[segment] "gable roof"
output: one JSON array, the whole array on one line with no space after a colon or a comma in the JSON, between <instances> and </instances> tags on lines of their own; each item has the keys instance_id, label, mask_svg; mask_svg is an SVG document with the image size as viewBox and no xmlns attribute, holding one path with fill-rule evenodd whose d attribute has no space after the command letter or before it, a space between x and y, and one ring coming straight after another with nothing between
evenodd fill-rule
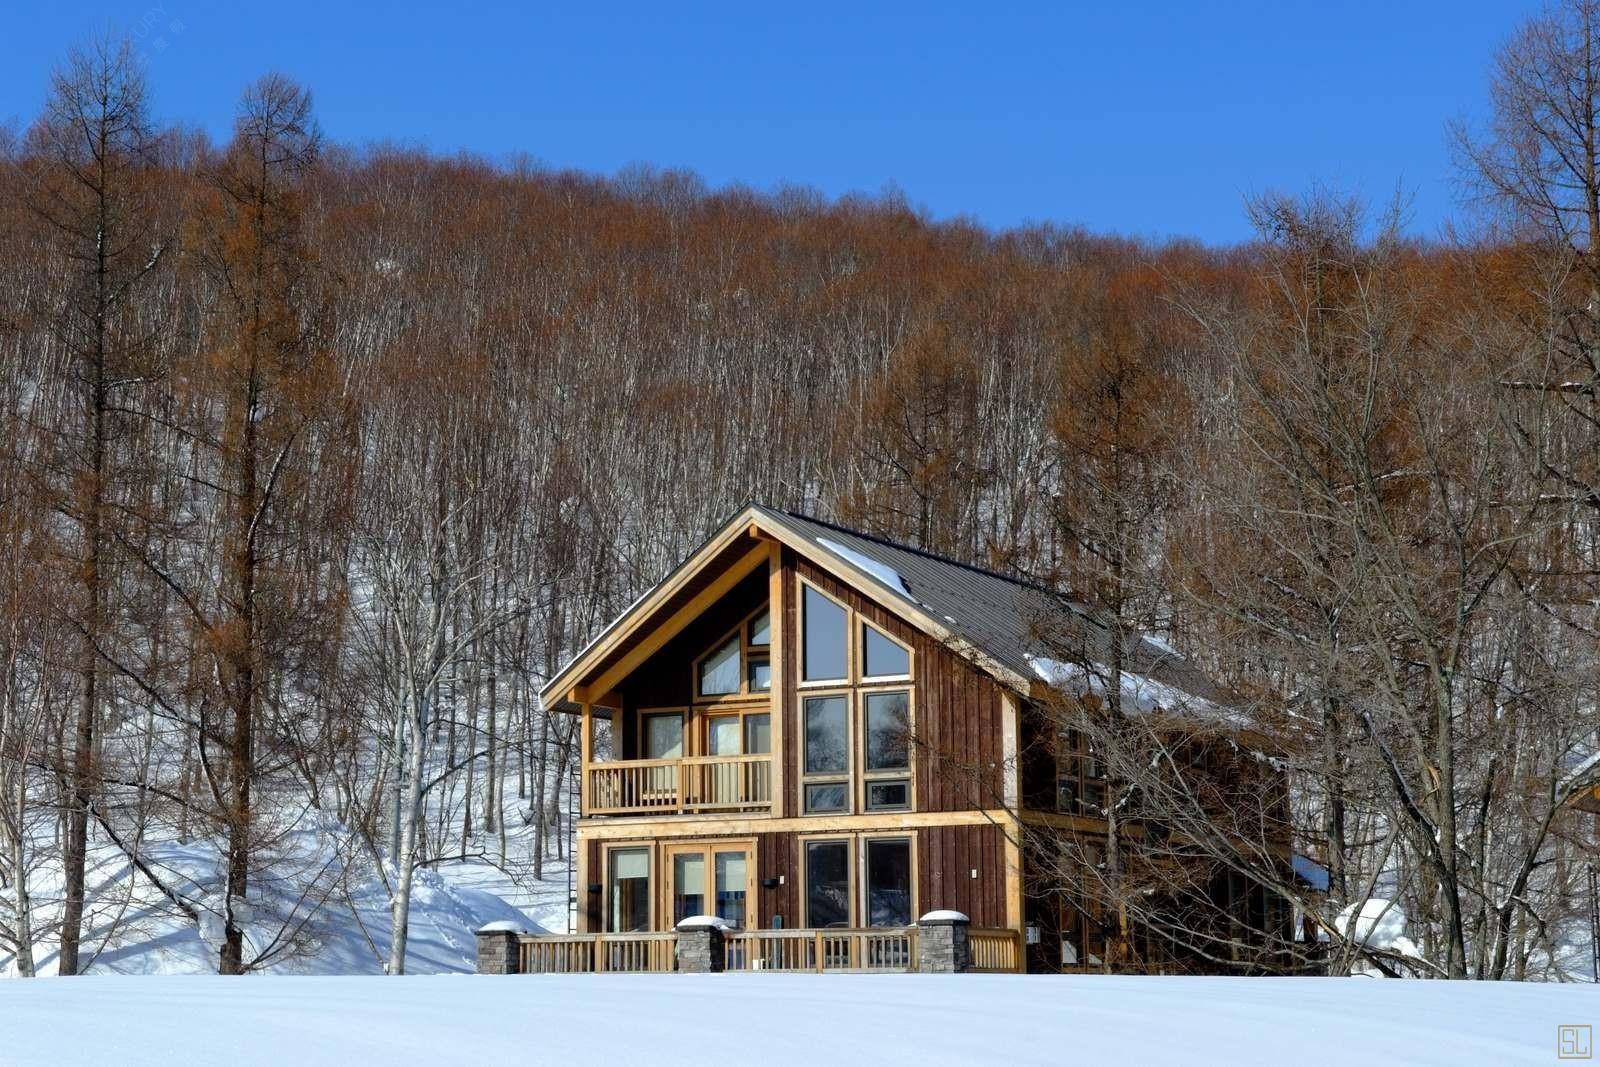
<instances>
[{"instance_id":1,"label":"gable roof","mask_svg":"<svg viewBox=\"0 0 1600 1067\"><path fill-rule=\"evenodd\" d=\"M548 707L562 703L585 662L590 667L607 660L600 654L606 645L649 613L652 597L712 560L715 550L729 554L728 536L752 528L767 534L960 653L1024 697L1041 685L1081 692L1092 690L1094 667L1109 659L1110 630L1090 608L1020 579L868 535L828 522L753 503L738 513L692 555L595 638L546 687L541 695ZM1123 692L1133 694L1132 711L1217 710L1228 698L1200 672L1158 640L1135 636L1126 643ZM1062 671L1062 646L1071 646L1071 661L1089 663L1078 685ZM1049 632L1051 648L1040 637Z\"/></svg>"}]
</instances>

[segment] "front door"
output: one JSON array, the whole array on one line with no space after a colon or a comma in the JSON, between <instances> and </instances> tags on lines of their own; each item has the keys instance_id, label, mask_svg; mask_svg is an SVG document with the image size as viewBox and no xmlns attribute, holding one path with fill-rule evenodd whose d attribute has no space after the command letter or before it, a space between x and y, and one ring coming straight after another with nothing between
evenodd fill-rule
<instances>
[{"instance_id":1,"label":"front door","mask_svg":"<svg viewBox=\"0 0 1600 1067\"><path fill-rule=\"evenodd\" d=\"M741 929L749 925L749 910L754 900L755 874L751 847L748 842L724 844L695 844L673 845L665 847L666 912L674 925L686 918L697 915L714 915Z\"/></svg>"}]
</instances>

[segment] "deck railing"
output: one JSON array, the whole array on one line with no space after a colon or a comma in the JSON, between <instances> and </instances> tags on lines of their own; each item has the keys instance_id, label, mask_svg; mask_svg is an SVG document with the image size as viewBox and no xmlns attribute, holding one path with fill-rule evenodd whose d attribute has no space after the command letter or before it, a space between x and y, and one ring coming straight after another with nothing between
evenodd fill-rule
<instances>
[{"instance_id":1,"label":"deck railing","mask_svg":"<svg viewBox=\"0 0 1600 1067\"><path fill-rule=\"evenodd\" d=\"M680 759L594 762L587 766L588 798L584 815L651 814L757 810L771 808L771 755L758 755L693 757Z\"/></svg>"},{"instance_id":2,"label":"deck railing","mask_svg":"<svg viewBox=\"0 0 1600 1067\"><path fill-rule=\"evenodd\" d=\"M672 932L647 933L553 935L526 936L518 944L520 973L662 973L674 970L676 934Z\"/></svg>"},{"instance_id":3,"label":"deck railing","mask_svg":"<svg viewBox=\"0 0 1600 1067\"><path fill-rule=\"evenodd\" d=\"M708 957L729 973L754 971L832 973L913 972L932 965L921 960L919 949L930 949L932 960L940 959L936 942L920 943L937 934L917 926L877 928L722 930L700 935L713 938L697 952L690 947L681 968L704 971ZM480 967L497 956L482 956L484 938L505 937L507 950L516 949L501 972L526 974L630 973L665 973L680 970L681 939L696 933L679 931L556 935L480 931ZM968 929L971 972L1011 973L1024 971L1023 941L1019 931L1006 929Z\"/></svg>"},{"instance_id":4,"label":"deck railing","mask_svg":"<svg viewBox=\"0 0 1600 1067\"><path fill-rule=\"evenodd\" d=\"M1023 970L1023 952L1021 935L1016 931L1008 929L983 929L973 928L967 931L971 956L971 970L977 972L1015 973Z\"/></svg>"},{"instance_id":5,"label":"deck railing","mask_svg":"<svg viewBox=\"0 0 1600 1067\"><path fill-rule=\"evenodd\" d=\"M761 970L795 972L904 972L917 970L917 927L904 928L759 930L731 932L724 935L724 970L729 971Z\"/></svg>"}]
</instances>

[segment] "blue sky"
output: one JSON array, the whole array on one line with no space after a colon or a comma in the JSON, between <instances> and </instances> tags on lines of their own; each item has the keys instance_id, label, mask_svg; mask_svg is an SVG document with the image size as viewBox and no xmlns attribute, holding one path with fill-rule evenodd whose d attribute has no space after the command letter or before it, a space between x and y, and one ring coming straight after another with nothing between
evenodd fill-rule
<instances>
[{"instance_id":1,"label":"blue sky","mask_svg":"<svg viewBox=\"0 0 1600 1067\"><path fill-rule=\"evenodd\" d=\"M130 34L146 56L157 117L196 124L223 138L242 85L267 70L281 70L312 88L325 132L346 144L391 141L496 158L524 152L550 165L609 173L633 162L697 170L712 184L808 184L830 195L895 186L937 218L965 215L995 228L1043 219L1142 236L1188 236L1223 243L1248 236L1242 198L1268 190L1296 192L1318 183L1385 202L1399 190L1410 198L1413 230L1432 234L1456 209L1456 182L1443 126L1452 118L1482 121L1492 51L1537 5L1529 0L1441 0L1123 3L876 5L629 3L484 4L459 12L452 6L274 2L232 8L189 0L43 3L12 1L0 22L0 120L26 124L39 111L49 70L69 47L109 28Z\"/></svg>"}]
</instances>

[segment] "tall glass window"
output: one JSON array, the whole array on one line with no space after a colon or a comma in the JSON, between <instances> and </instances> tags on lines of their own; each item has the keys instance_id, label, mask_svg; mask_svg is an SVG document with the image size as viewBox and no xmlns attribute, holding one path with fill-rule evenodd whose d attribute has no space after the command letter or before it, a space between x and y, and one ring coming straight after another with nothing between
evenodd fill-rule
<instances>
[{"instance_id":1,"label":"tall glass window","mask_svg":"<svg viewBox=\"0 0 1600 1067\"><path fill-rule=\"evenodd\" d=\"M908 691L868 692L864 697L865 721L865 748L866 770L906 769L909 765L910 731Z\"/></svg>"},{"instance_id":2,"label":"tall glass window","mask_svg":"<svg viewBox=\"0 0 1600 1067\"><path fill-rule=\"evenodd\" d=\"M813 841L806 845L806 893L804 926L815 929L850 925L849 841Z\"/></svg>"},{"instance_id":3,"label":"tall glass window","mask_svg":"<svg viewBox=\"0 0 1600 1067\"><path fill-rule=\"evenodd\" d=\"M909 839L869 839L865 843L867 925L872 926L909 926L912 921L912 893L911 848Z\"/></svg>"},{"instance_id":4,"label":"tall glass window","mask_svg":"<svg viewBox=\"0 0 1600 1067\"><path fill-rule=\"evenodd\" d=\"M715 857L716 899L716 915L737 927L746 927L747 858L744 852L716 852Z\"/></svg>"},{"instance_id":5,"label":"tall glass window","mask_svg":"<svg viewBox=\"0 0 1600 1067\"><path fill-rule=\"evenodd\" d=\"M841 680L848 676L847 648L848 628L846 610L810 586L804 586L802 606L803 660L802 676L804 681Z\"/></svg>"},{"instance_id":6,"label":"tall glass window","mask_svg":"<svg viewBox=\"0 0 1600 1067\"><path fill-rule=\"evenodd\" d=\"M805 774L847 773L849 768L849 699L842 695L807 698L804 703L805 731Z\"/></svg>"},{"instance_id":7,"label":"tall glass window","mask_svg":"<svg viewBox=\"0 0 1600 1067\"><path fill-rule=\"evenodd\" d=\"M674 925L687 917L705 914L705 858L703 853L681 853L673 856Z\"/></svg>"}]
</instances>

